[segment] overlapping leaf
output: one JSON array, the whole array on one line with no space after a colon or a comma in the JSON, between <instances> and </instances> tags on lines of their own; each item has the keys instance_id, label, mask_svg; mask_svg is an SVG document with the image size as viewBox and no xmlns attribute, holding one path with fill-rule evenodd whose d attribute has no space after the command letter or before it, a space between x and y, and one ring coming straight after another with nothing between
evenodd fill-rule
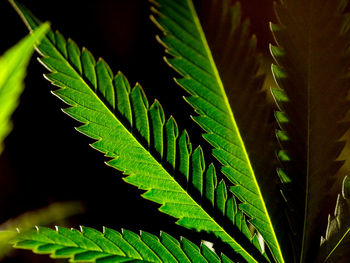
<instances>
[{"instance_id":1,"label":"overlapping leaf","mask_svg":"<svg viewBox=\"0 0 350 263\"><path fill-rule=\"evenodd\" d=\"M26 74L27 65L34 50L34 44L40 40L48 29L48 24L43 24L42 26L33 32L33 34L28 36L22 40L15 46L6 52L0 59L0 154L3 150L3 141L12 129L12 125L10 118L17 106L19 97L23 90L24 86L23 82Z\"/></svg>"},{"instance_id":2,"label":"overlapping leaf","mask_svg":"<svg viewBox=\"0 0 350 263\"><path fill-rule=\"evenodd\" d=\"M346 99L349 85L348 71L350 60L347 50L349 44L348 17L342 14L347 2L342 0L312 0L308 1L296 0L286 0L276 5L276 12L280 25L271 25L278 47L271 47L271 51L278 65L273 67L274 76L278 83L280 89L275 89L273 93L281 111L275 114L282 129L277 133L282 146L279 156L284 165L284 170L279 173L289 185L285 191L285 195L291 205L292 213L290 218L296 220L295 226L296 242L301 262L313 262L318 245L319 234L329 212L325 208L336 197L328 195L336 174L343 163L337 159L345 144L339 140L349 127L349 123L344 121L349 108L349 103Z\"/></svg>"},{"instance_id":3,"label":"overlapping leaf","mask_svg":"<svg viewBox=\"0 0 350 263\"><path fill-rule=\"evenodd\" d=\"M202 4L199 8L199 17L214 60L223 83L228 98L248 154L259 184L261 186L263 196L267 199L266 206L272 198L274 205L269 210L275 209L280 211L280 207L277 202L280 196L278 185L278 176L276 176L276 164L273 158L277 147L274 133L273 118L273 104L268 102L266 95L266 90L263 90L265 75L258 75L259 68L267 67L270 71L270 64L265 66L262 59L256 50L257 41L255 35L250 34L249 25L249 20L242 21L242 15L240 3L232 0L202 0Z\"/></svg>"},{"instance_id":4,"label":"overlapping leaf","mask_svg":"<svg viewBox=\"0 0 350 263\"><path fill-rule=\"evenodd\" d=\"M320 250L318 254L318 258L317 262L338 263L345 263L349 261L350 255L350 249L349 251L350 243L350 179L346 176L343 181L342 193L338 197L335 209L334 215L329 215L327 228L325 236L321 238L321 245Z\"/></svg>"},{"instance_id":5,"label":"overlapping leaf","mask_svg":"<svg viewBox=\"0 0 350 263\"><path fill-rule=\"evenodd\" d=\"M26 68L34 50L34 44L38 43L42 39L49 28L49 24L43 24L5 53L0 59L0 154L3 149L2 141L12 129L12 125L10 119L11 115L17 106L19 97L23 90L24 86L23 80L26 74ZM6 230L18 227L24 230L38 223L43 224L51 223L56 220L61 220L82 211L82 205L77 202L67 202L65 203L56 203L42 209L25 213L18 217L9 219L8 221L0 224L0 261L11 250L7 242L13 237L12 233Z\"/></svg>"},{"instance_id":6,"label":"overlapping leaf","mask_svg":"<svg viewBox=\"0 0 350 263\"><path fill-rule=\"evenodd\" d=\"M180 242L165 232L161 232L160 238L146 232L141 231L139 235L131 231L125 230L119 232L108 228L104 228L103 233L91 228L81 227L81 231L59 227L54 230L47 228L39 227L35 230L21 234L18 234L14 242L17 248L33 250L33 252L40 254L49 254L54 258L69 258L71 262L95 262L99 263L116 262L178 262L185 263L196 262L231 263L232 261L224 255L220 257L214 252L209 249L205 244L201 244L200 248L185 238L181 238Z\"/></svg>"},{"instance_id":7,"label":"overlapping leaf","mask_svg":"<svg viewBox=\"0 0 350 263\"><path fill-rule=\"evenodd\" d=\"M38 49L43 56L40 61L52 72L45 77L60 88L53 93L71 106L63 111L85 125L76 128L84 134L96 140L91 146L99 150L111 159L108 164L126 174L125 181L146 191L142 197L161 204L160 211L179 219L177 223L185 227L199 231L203 230L214 234L230 246L248 262L263 262L267 260L261 249L256 237L251 235L242 213L237 211L235 199L229 196L224 182L217 183L214 166L210 165L206 168L203 154L200 146L193 151L186 130L179 134L176 122L172 117L166 120L160 103L156 101L150 106L144 92L138 83L132 90L127 80L120 72L115 77L106 63L101 58L96 62L90 52L84 48L80 51L76 44L71 40L66 41L59 32L54 33L50 31L42 42ZM12 2L31 29L35 28L40 22L23 7L13 0ZM230 226L224 226L216 221L212 214L213 208L231 222ZM236 232L238 239L248 246L243 248L229 232ZM210 204L208 209L203 207L201 202Z\"/></svg>"},{"instance_id":8,"label":"overlapping leaf","mask_svg":"<svg viewBox=\"0 0 350 263\"><path fill-rule=\"evenodd\" d=\"M213 154L223 165L222 171L234 185L230 190L243 202L239 206L251 219L252 225L261 233L277 262L284 262L280 246L258 182L252 166L240 132L233 114L236 110L231 108L224 86L205 36L194 7L192 1L188 0L173 1L161 0L154 0L154 14L153 21L166 34L160 40L172 58L166 58L167 63L184 77L175 81L192 95L186 98L187 102L193 106L200 116L194 117L195 121L205 130L204 138L215 147ZM237 7L228 6L222 11L234 20L227 19L226 23L230 23L230 37L243 41L238 43L244 51L240 53L243 57L237 57L227 69L233 68L237 69L235 82L231 84L236 87L235 94L242 84L253 90L255 94L260 92L258 87L262 80L256 77L257 64L253 55L255 51L255 40L245 36L247 29L243 27L241 32L234 32L239 22ZM241 123L250 133L246 135L256 134L255 138L262 138L266 135L265 131L260 134L254 130L249 121L243 121L243 114ZM265 110L248 117L250 119L256 117L266 119L267 115ZM241 102L246 106L247 98ZM252 102L262 101L259 97ZM240 94L249 96L249 92ZM253 103L248 113L254 108ZM242 109L242 104L236 107ZM218 38L224 35L219 33ZM227 46L229 52L233 51ZM258 157L251 152L252 156ZM218 31L223 29L218 27ZM228 55L224 52L223 56Z\"/></svg>"},{"instance_id":9,"label":"overlapping leaf","mask_svg":"<svg viewBox=\"0 0 350 263\"><path fill-rule=\"evenodd\" d=\"M11 240L14 236L14 230L18 228L23 232L29 229L32 229L34 225L50 225L58 222L75 215L82 213L83 209L81 202L62 202L60 203L54 203L46 207L36 210L27 212L17 217L9 219L9 220L1 224L0 225L0 260L8 254L12 249L9 244Z\"/></svg>"}]
</instances>

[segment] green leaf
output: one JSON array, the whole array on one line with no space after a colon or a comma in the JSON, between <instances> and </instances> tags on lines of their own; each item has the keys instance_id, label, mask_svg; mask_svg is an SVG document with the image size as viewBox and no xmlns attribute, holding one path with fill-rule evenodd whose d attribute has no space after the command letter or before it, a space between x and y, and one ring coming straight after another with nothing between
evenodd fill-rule
<instances>
[{"instance_id":1,"label":"green leaf","mask_svg":"<svg viewBox=\"0 0 350 263\"><path fill-rule=\"evenodd\" d=\"M199 6L198 15L215 63L217 68L238 127L263 196L266 202L269 213L279 214L275 219L280 225L280 211L281 207L277 200L281 197L279 189L279 180L276 174L276 161L270 157L275 155L277 144L274 133L275 127L271 117L273 113L273 104L268 101L267 92L270 86L264 87L267 76L258 72L270 72L270 66L256 50L257 42L256 37L250 31L250 20L242 20L242 14L240 2L233 3L233 0L203 0ZM207 94L197 94L203 98L209 99ZM190 92L193 97L197 95ZM273 81L272 73L269 73Z\"/></svg>"},{"instance_id":2,"label":"green leaf","mask_svg":"<svg viewBox=\"0 0 350 263\"><path fill-rule=\"evenodd\" d=\"M26 69L30 59L34 50L34 46L45 34L49 27L49 24L44 24L39 28L38 28L10 49L0 57L0 155L4 148L3 141L12 129L12 124L10 120L12 114L17 107L20 94L22 93L24 86L23 82L26 74Z\"/></svg>"},{"instance_id":3,"label":"green leaf","mask_svg":"<svg viewBox=\"0 0 350 263\"><path fill-rule=\"evenodd\" d=\"M270 25L278 46L271 46L271 52L278 65L272 67L275 79L280 87L272 92L281 112L276 114L277 120L283 132L277 132L283 152L279 154L284 171L281 175L287 183L283 193L290 206L289 210L295 212L290 214L291 222L294 221L296 252L301 262L312 262L316 255L319 233L326 224L328 212L324 207L331 201L336 199L336 195L330 191L334 183L337 174L343 163L338 157L346 143L340 140L349 127L345 117L350 108L347 100L349 57L348 48L349 44L348 15L342 15L347 2L342 0L314 0L310 1L286 0L274 6L280 24Z\"/></svg>"},{"instance_id":4,"label":"green leaf","mask_svg":"<svg viewBox=\"0 0 350 263\"><path fill-rule=\"evenodd\" d=\"M347 262L350 257L350 253L349 249L350 243L350 179L346 176L343 181L342 193L338 195L338 197L335 209L333 216L329 215L327 228L325 236L321 238L321 244L320 249L318 255L318 262L339 263L343 263Z\"/></svg>"},{"instance_id":5,"label":"green leaf","mask_svg":"<svg viewBox=\"0 0 350 263\"><path fill-rule=\"evenodd\" d=\"M3 54L0 58L0 155L4 149L4 145L3 142L6 137L12 130L12 123L10 119L12 114L18 106L20 96L24 88L24 81L27 66L34 50L34 44L38 43L45 34L49 27L48 23L45 23L23 39L18 43ZM5 230L9 222L5 223L7 224L0 225L0 260L12 249L7 245L7 241L11 239L12 235L11 233ZM23 223L23 220L18 220L18 222Z\"/></svg>"},{"instance_id":6,"label":"green leaf","mask_svg":"<svg viewBox=\"0 0 350 263\"><path fill-rule=\"evenodd\" d=\"M46 207L38 209L33 211L27 212L17 217L12 218L5 222L0 225L0 260L8 254L11 250L9 243L15 235L14 229L20 229L22 233L31 228L35 225L48 225L59 222L74 215L79 214L83 212L83 207L81 203L74 201L68 202L62 202L54 203Z\"/></svg>"},{"instance_id":7,"label":"green leaf","mask_svg":"<svg viewBox=\"0 0 350 263\"><path fill-rule=\"evenodd\" d=\"M179 262L183 263L198 262L232 262L224 255L220 257L210 250L206 245L202 243L200 248L185 238L181 238L180 242L165 232L161 232L160 238L146 232L141 231L139 235L133 232L126 230L119 232L108 228L104 228L102 233L94 229L86 227L81 227L81 231L59 227L54 230L42 227L37 227L37 229L18 234L13 242L15 248L31 250L35 253L40 254L49 254L53 258L65 258L70 259L70 262L94 262L98 263L117 262Z\"/></svg>"},{"instance_id":8,"label":"green leaf","mask_svg":"<svg viewBox=\"0 0 350 263\"><path fill-rule=\"evenodd\" d=\"M138 83L132 90L126 78L120 72L114 77L108 65L101 59L96 62L90 52L83 47L82 52L71 39L67 41L58 32L54 33L50 31L37 48L43 56L40 60L51 73L44 76L60 89L52 92L69 105L64 112L84 124L76 129L86 135L96 140L91 146L100 151L110 158L107 164L123 172L126 176L125 181L145 191L143 197L161 205L159 210L178 219L177 224L194 230L210 232L227 244L248 262L266 262L266 255L259 245L255 242L250 232L241 234L237 231L237 238L244 241L246 245L242 247L231 233L232 228L236 229L247 224L243 215L239 226L234 221L236 209L231 208L237 206L231 195L221 194L227 192L225 184L216 185L217 179L213 164L206 169L203 153L200 147L192 152L192 146L186 131L179 133L175 120L171 117L166 120L160 103L156 101L150 106L144 92ZM30 29L37 27L40 22L26 9L13 0L12 3L25 20ZM212 210L205 207L200 204L207 201L214 205L214 209L229 207L221 212L221 217L226 217L231 224L220 224ZM210 176L212 182L207 186L204 182L206 175ZM188 192L187 188L194 189L195 193Z\"/></svg>"},{"instance_id":9,"label":"green leaf","mask_svg":"<svg viewBox=\"0 0 350 263\"><path fill-rule=\"evenodd\" d=\"M275 183L263 184L265 174L260 174L261 179L259 183L248 154L255 157L257 170L267 164L261 156L267 156L270 161L271 146L266 144L273 135L271 128L266 125L271 108L266 106L266 100L262 91L262 78L257 77L258 64L255 56L256 40L247 36L248 31L246 22L242 27L236 28L240 23L240 13L239 6L232 7L226 0L222 6L222 19L228 18L223 22L222 28L218 28L214 24L215 30L219 31L218 38L222 40L226 31L224 27L230 26L229 37L238 41L234 47L225 46L224 48L229 54L222 52L222 61L220 65L228 65L228 70L237 71L229 74L237 76L227 89L232 89L233 95L237 95L234 102L240 101L237 96L243 94L248 97L237 103L231 105L225 90L224 84L203 30L191 0L170 1L162 0L153 0L154 5L152 9L155 14L152 19L157 26L163 31L165 36L159 40L173 58L166 58L166 62L180 74L184 77L175 81L191 95L185 99L196 111L200 115L193 118L205 131L204 138L214 146L213 154L223 165L222 171L234 185L230 190L243 202L239 206L241 210L251 218L250 222L262 235L277 262L284 262L282 252L262 192L260 184L278 193ZM227 60L235 49L244 57L228 62ZM240 127L250 139L250 143L241 136ZM242 114L238 123L233 113ZM248 153L244 142L251 146ZM273 173L272 166L268 166L269 174ZM262 111L257 111L255 107L261 107ZM242 94L242 88L248 91ZM265 194L271 196L265 188ZM259 150L253 153L254 148ZM257 96L252 96L250 91ZM216 5L221 5L218 1Z\"/></svg>"}]
</instances>

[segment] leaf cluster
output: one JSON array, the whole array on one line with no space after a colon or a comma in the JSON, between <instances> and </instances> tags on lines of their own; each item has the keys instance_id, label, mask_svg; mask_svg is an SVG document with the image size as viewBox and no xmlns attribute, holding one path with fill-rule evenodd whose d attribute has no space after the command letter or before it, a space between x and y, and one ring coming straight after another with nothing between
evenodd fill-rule
<instances>
[{"instance_id":1,"label":"leaf cluster","mask_svg":"<svg viewBox=\"0 0 350 263\"><path fill-rule=\"evenodd\" d=\"M191 0L151 0L151 20L160 30L157 39L166 51L165 61L176 73L175 81L188 95L184 98L197 114L191 118L203 129L203 145L210 145L211 152L191 143L189 132L181 129L173 116L168 116L158 100L150 103L140 83L131 86L125 75L118 71L116 75L102 58L96 59L86 47L81 48L70 38L66 39L60 32L50 30L36 47L40 55L39 62L50 72L43 75L56 88L52 93L65 103L64 112L81 124L75 129L93 140L91 146L106 156L106 164L122 172L124 181L142 190L142 197L159 205L159 211L175 218L177 224L191 230L211 234L207 238L215 244L216 254L203 244L200 249L184 237L180 242L164 232L158 237L141 231L140 235L125 230L118 232L105 228L103 233L82 226L81 231L60 228L53 230L38 227L36 231L19 233L13 241L15 247L28 249L57 258L69 258L74 262L125 262L129 261L162 262L347 262L349 258L349 183L345 148L349 125L348 116L350 104L347 97L349 86L349 15L345 13L347 0L311 0L306 3L300 0L285 0L275 4L277 23L270 25L276 44L269 47L275 62L271 71L278 86L271 89L275 104L268 99L265 85L266 73L261 74L262 62L257 50L257 39L250 31L249 21L242 17L241 5L230 0L201 1L196 7ZM42 24L31 12L15 0L9 0L31 31L36 30ZM328 216L331 212L337 198L334 216ZM230 251L226 257L221 251ZM208 164L212 155L216 159Z\"/></svg>"}]
</instances>

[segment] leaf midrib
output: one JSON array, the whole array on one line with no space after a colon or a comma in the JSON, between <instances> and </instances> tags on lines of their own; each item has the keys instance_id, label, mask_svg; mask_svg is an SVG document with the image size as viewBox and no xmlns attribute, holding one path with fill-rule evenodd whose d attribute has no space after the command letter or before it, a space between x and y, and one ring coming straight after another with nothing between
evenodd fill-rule
<instances>
[{"instance_id":1,"label":"leaf midrib","mask_svg":"<svg viewBox=\"0 0 350 263\"><path fill-rule=\"evenodd\" d=\"M70 240L77 246L68 245L60 243L57 243L49 237L45 235L46 238L50 239L51 242L37 241L38 242L42 243L42 245L46 245L48 244L61 246L63 249L70 248L80 248L85 250L85 252L80 252L76 254L90 252L105 254L107 257L112 256L119 256L135 260L142 260L142 262L151 263L155 263L153 262L144 260L144 258L140 255L138 251L136 250L140 258L133 258L125 254L126 253L122 250L120 251L124 254L122 255L116 253L104 251L96 242L89 238L85 236L83 237L86 238L92 242L97 246L99 247L99 251L91 248L86 248L79 245L71 239ZM71 256L67 256L68 259L68 257L70 258L76 256L74 255L69 255ZM31 239L25 239L20 242L25 241L27 241L25 240L31 241ZM112 242L111 240L104 236L104 238ZM150 249L154 252L154 250L148 247ZM56 249L55 252L58 250L60 249ZM41 245L37 246L40 247ZM51 251L50 254L52 254Z\"/></svg>"},{"instance_id":2,"label":"leaf midrib","mask_svg":"<svg viewBox=\"0 0 350 263\"><path fill-rule=\"evenodd\" d=\"M75 72L78 77L90 91L93 95L103 106L112 117L117 123L121 123L124 130L129 134L133 141L143 149L151 158L157 165L157 166L161 168L175 184L190 200L192 202L204 213L204 215L208 217L207 221L208 220L212 221L219 228L221 232L228 236L232 243L233 243L241 249L241 251L244 251L248 257L252 259L252 261L258 263L242 246L238 243L210 216L183 188L169 173L162 165L160 165L156 158L138 141L135 137L125 126L121 121L116 118L116 117L107 106L100 98L94 90L87 84L85 80L76 69L75 66L70 64L69 62L61 52L61 51L56 48L49 38L46 38L52 45L60 55L66 65L67 64ZM203 220L201 217L197 219ZM168 202L171 203L173 202Z\"/></svg>"},{"instance_id":3,"label":"leaf midrib","mask_svg":"<svg viewBox=\"0 0 350 263\"><path fill-rule=\"evenodd\" d=\"M345 233L337 243L333 249L332 249L324 260L323 263L326 263L328 259L332 256L333 252L339 247L341 243L350 232L350 228L348 228L348 229Z\"/></svg>"},{"instance_id":4,"label":"leaf midrib","mask_svg":"<svg viewBox=\"0 0 350 263\"><path fill-rule=\"evenodd\" d=\"M259 201L260 201L269 224L270 232L273 234L274 242L277 246L278 251L281 262L284 262L280 246L275 233L274 229L273 229L271 220L268 212L262 195L251 164L241 136L236 122L234 118L232 110L222 82L217 68L215 63L210 49L206 39L198 17L196 14L195 9L191 0L186 0L191 11L195 23L200 34L201 39L208 56L214 75L215 79L217 82L221 92L222 96L224 99L226 107L233 125L233 130L237 130L237 135L247 163L250 172L253 178L254 183L257 191L260 198Z\"/></svg>"},{"instance_id":5,"label":"leaf midrib","mask_svg":"<svg viewBox=\"0 0 350 263\"><path fill-rule=\"evenodd\" d=\"M307 139L306 143L307 143L306 149L307 153L306 158L306 182L304 210L304 219L303 230L302 245L300 262L304 262L306 259L306 253L304 253L305 247L305 242L307 237L306 234L308 220L308 216L309 194L309 187L310 165L310 150L311 116L311 111L310 107L311 103L311 80L310 73L312 69L310 54L311 54L311 47L310 43L311 39L311 30L312 26L307 24L307 43L308 43L306 60L307 66L307 123ZM310 6L309 10L313 10L313 2L311 1L309 2ZM312 21L312 11L310 15L311 16L310 20Z\"/></svg>"}]
</instances>

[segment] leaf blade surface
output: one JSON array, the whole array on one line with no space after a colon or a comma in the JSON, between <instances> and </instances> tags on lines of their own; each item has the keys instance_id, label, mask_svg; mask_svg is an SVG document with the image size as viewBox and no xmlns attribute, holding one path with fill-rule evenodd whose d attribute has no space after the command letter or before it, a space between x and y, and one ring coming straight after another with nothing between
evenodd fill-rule
<instances>
[{"instance_id":1,"label":"leaf blade surface","mask_svg":"<svg viewBox=\"0 0 350 263\"><path fill-rule=\"evenodd\" d=\"M58 227L54 230L38 226L36 230L29 231L22 233L18 233L12 242L16 248L30 250L38 254L48 254L53 258L65 258L70 259L70 262L94 262L98 263L117 262L167 262L171 263L182 262L190 262L189 259L194 254L186 248L189 246L196 251L196 262L226 262L226 255L219 257L213 252L209 252L205 244L202 243L200 248L185 238L182 238L180 242L165 232L161 232L160 238L146 232L141 231L139 235L131 231L124 229L120 232L108 228L104 228L102 233L92 228L85 227L81 227L80 231L73 229ZM216 261L208 261L214 257ZM233 262L229 260L227 262Z\"/></svg>"},{"instance_id":2,"label":"leaf blade surface","mask_svg":"<svg viewBox=\"0 0 350 263\"><path fill-rule=\"evenodd\" d=\"M350 179L346 176L343 181L342 192L338 196L337 202L335 208L334 215L329 215L327 228L325 236L321 238L321 243L317 258L318 262L328 262L330 263L335 262L342 263L347 261L350 256L349 248L350 240L350 199Z\"/></svg>"},{"instance_id":3,"label":"leaf blade surface","mask_svg":"<svg viewBox=\"0 0 350 263\"><path fill-rule=\"evenodd\" d=\"M32 54L34 51L34 44L38 42L45 34L49 27L49 24L43 24L40 28L36 29L32 34L27 36L1 56L0 61L0 134L0 154L3 150L3 141L12 129L12 124L10 120L11 115L16 108L18 104L19 97L25 87L23 82L26 74L26 69Z\"/></svg>"},{"instance_id":4,"label":"leaf blade surface","mask_svg":"<svg viewBox=\"0 0 350 263\"><path fill-rule=\"evenodd\" d=\"M349 56L347 49L349 33L347 25L347 16L343 14L346 1L321 1L315 0L306 2L289 0L275 4L275 10L279 21L278 25L271 24L271 28L278 46L271 46L271 52L277 63L272 69L279 88L273 91L277 103L280 109L276 116L282 131L277 133L283 150L278 154L285 170L280 170L281 177L287 176L286 180L285 197L291 205L290 210L296 211L290 217L294 223L295 244L301 246L296 249L302 263L314 260L318 246L318 236L321 231L321 225L326 223L326 219L329 212L321 208L330 206L330 200L335 199L337 195L328 190L334 185L336 175L344 162L338 158L344 147L342 136L349 129L349 124L346 119L346 115L349 110L349 103L345 95L348 91L347 75Z\"/></svg>"},{"instance_id":5,"label":"leaf blade surface","mask_svg":"<svg viewBox=\"0 0 350 263\"><path fill-rule=\"evenodd\" d=\"M166 58L166 62L184 77L175 81L192 95L185 99L196 111L200 115L193 118L205 131L204 138L215 147L213 154L224 166L222 171L231 182L237 186L230 189L244 204L239 207L251 218L251 222L257 230L261 232L275 259L279 262L284 262L280 246L258 182L242 138L220 75L192 1L185 0L177 2L158 0L154 2L153 11L156 15L151 18L157 26L163 31L164 35L160 40L172 58ZM253 207L258 208L253 212Z\"/></svg>"},{"instance_id":6,"label":"leaf blade surface","mask_svg":"<svg viewBox=\"0 0 350 263\"><path fill-rule=\"evenodd\" d=\"M72 40L65 41L59 33L50 32L38 48L43 57L39 60L52 72L44 76L60 89L52 92L70 106L63 111L73 118L84 124L76 129L97 141L90 145L110 158L109 165L123 172L126 176L123 180L145 191L143 197L161 205L159 210L178 219L177 223L185 227L199 231L211 232L219 238L249 262L258 262L257 258L261 258L266 262L266 256L254 242L250 233L242 236L248 243L253 253L240 245L232 235L227 232L225 227L220 224L194 199L192 194L174 178L173 171L177 169L176 159L180 159L180 175L187 184L193 185L195 189L201 193L206 191L205 187L201 181L205 173L204 161L199 147L192 154L192 148L185 130L179 137L176 121L171 117L165 122L163 109L157 101L150 106L144 92L138 83L132 90L124 75L120 72L114 77L107 64L101 58L96 62L94 58L84 47L81 52ZM12 1L27 22L30 28L34 28L40 23L27 10L16 2ZM158 139L153 139L164 133L166 150L163 155ZM198 167L190 171L191 177L185 175L189 167ZM77 57L81 57L81 61L77 61ZM246 224L244 217L242 224ZM224 201L228 202L227 195ZM235 216L230 214L230 219ZM194 170L196 174L193 178Z\"/></svg>"}]
</instances>

